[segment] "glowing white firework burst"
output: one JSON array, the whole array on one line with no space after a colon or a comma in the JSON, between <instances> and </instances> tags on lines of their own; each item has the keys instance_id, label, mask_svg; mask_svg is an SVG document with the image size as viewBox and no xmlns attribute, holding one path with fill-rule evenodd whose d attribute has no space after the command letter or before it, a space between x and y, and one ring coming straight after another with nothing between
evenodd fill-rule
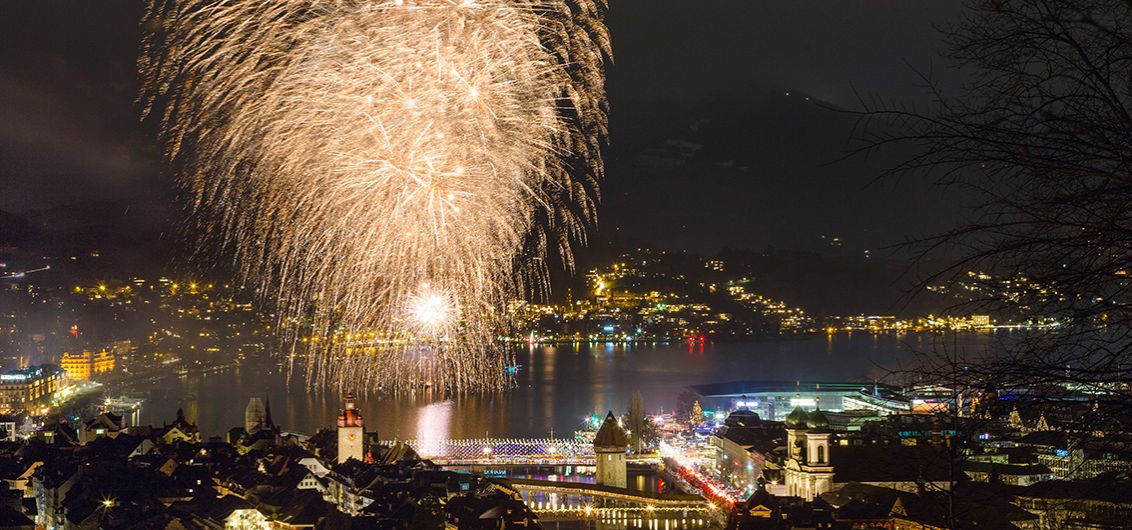
<instances>
[{"instance_id":1,"label":"glowing white firework burst","mask_svg":"<svg viewBox=\"0 0 1132 530\"><path fill-rule=\"evenodd\" d=\"M456 318L456 311L453 303L446 294L432 290L429 285L423 285L411 299L407 319L418 333L425 336L433 335L446 329Z\"/></svg>"},{"instance_id":2,"label":"glowing white firework burst","mask_svg":"<svg viewBox=\"0 0 1132 530\"><path fill-rule=\"evenodd\" d=\"M515 295L544 290L549 249L571 264L570 244L584 240L584 227L592 221L606 120L603 62L610 53L602 0L302 0L256 1L152 0L146 22L146 50L141 61L147 110L159 105L170 158L179 169L203 234L230 246L245 276L281 306L282 313L323 339L307 358L311 380L350 386L404 388L427 379L452 390L499 388L509 359L494 347L503 304ZM446 341L444 347L405 348L382 345L408 331Z\"/></svg>"}]
</instances>

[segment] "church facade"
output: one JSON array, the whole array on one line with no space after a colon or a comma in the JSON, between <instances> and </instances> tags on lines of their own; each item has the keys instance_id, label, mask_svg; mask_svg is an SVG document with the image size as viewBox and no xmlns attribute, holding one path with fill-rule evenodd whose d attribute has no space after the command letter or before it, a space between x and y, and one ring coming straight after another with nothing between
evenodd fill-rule
<instances>
[{"instance_id":1,"label":"church facade","mask_svg":"<svg viewBox=\"0 0 1132 530\"><path fill-rule=\"evenodd\" d=\"M801 407L797 407L786 418L788 456L783 470L787 495L800 497L808 501L834 489L834 469L830 461L830 441L832 434L828 420L819 408L808 414Z\"/></svg>"}]
</instances>

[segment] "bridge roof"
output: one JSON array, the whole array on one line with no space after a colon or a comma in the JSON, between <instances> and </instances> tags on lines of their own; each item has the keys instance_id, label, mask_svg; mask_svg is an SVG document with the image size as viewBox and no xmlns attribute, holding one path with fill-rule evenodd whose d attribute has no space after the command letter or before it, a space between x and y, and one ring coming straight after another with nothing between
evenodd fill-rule
<instances>
[{"instance_id":1,"label":"bridge roof","mask_svg":"<svg viewBox=\"0 0 1132 530\"><path fill-rule=\"evenodd\" d=\"M505 479L493 479L499 482L516 486L532 486L570 490L599 492L614 495L639 497L643 500L674 502L701 502L705 500L702 496L692 494L676 493L660 493L634 490L612 486L589 483L543 480L516 478L509 478Z\"/></svg>"}]
</instances>

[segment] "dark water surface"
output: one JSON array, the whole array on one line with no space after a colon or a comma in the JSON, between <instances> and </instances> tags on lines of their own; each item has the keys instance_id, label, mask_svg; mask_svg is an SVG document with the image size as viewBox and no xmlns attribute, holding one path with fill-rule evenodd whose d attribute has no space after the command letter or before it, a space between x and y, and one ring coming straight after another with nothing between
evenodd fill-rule
<instances>
[{"instance_id":1,"label":"dark water surface","mask_svg":"<svg viewBox=\"0 0 1132 530\"><path fill-rule=\"evenodd\" d=\"M633 391L642 391L648 412L673 409L680 392L689 385L750 379L852 381L868 381L885 373L884 368L912 362L915 352L938 347L982 348L994 341L993 335L880 334L858 333L769 340L754 342L695 345L601 344L522 347L515 356L520 369L516 377L517 387L506 393L441 399L426 395L392 397L367 396L358 403L369 429L376 427L382 439L508 437L546 437L553 430L555 436L569 437L588 413L625 412ZM249 363L219 372L168 378L133 388L149 395L140 413L140 422L154 424L171 421L178 407L183 407L189 419L197 422L204 435L221 435L231 427L243 425L245 406L251 396L269 396L272 418L286 430L311 433L334 424L342 397L336 393L309 389L301 379L288 382L286 376L269 363Z\"/></svg>"}]
</instances>

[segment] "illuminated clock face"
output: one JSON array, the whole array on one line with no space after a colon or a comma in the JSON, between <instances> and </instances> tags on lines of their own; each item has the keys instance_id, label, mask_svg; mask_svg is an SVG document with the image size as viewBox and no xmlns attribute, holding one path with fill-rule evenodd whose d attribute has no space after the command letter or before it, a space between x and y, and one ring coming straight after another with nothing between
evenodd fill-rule
<instances>
[{"instance_id":1,"label":"illuminated clock face","mask_svg":"<svg viewBox=\"0 0 1132 530\"><path fill-rule=\"evenodd\" d=\"M356 434L350 433L347 437L349 441L355 441L357 437Z\"/></svg>"}]
</instances>

